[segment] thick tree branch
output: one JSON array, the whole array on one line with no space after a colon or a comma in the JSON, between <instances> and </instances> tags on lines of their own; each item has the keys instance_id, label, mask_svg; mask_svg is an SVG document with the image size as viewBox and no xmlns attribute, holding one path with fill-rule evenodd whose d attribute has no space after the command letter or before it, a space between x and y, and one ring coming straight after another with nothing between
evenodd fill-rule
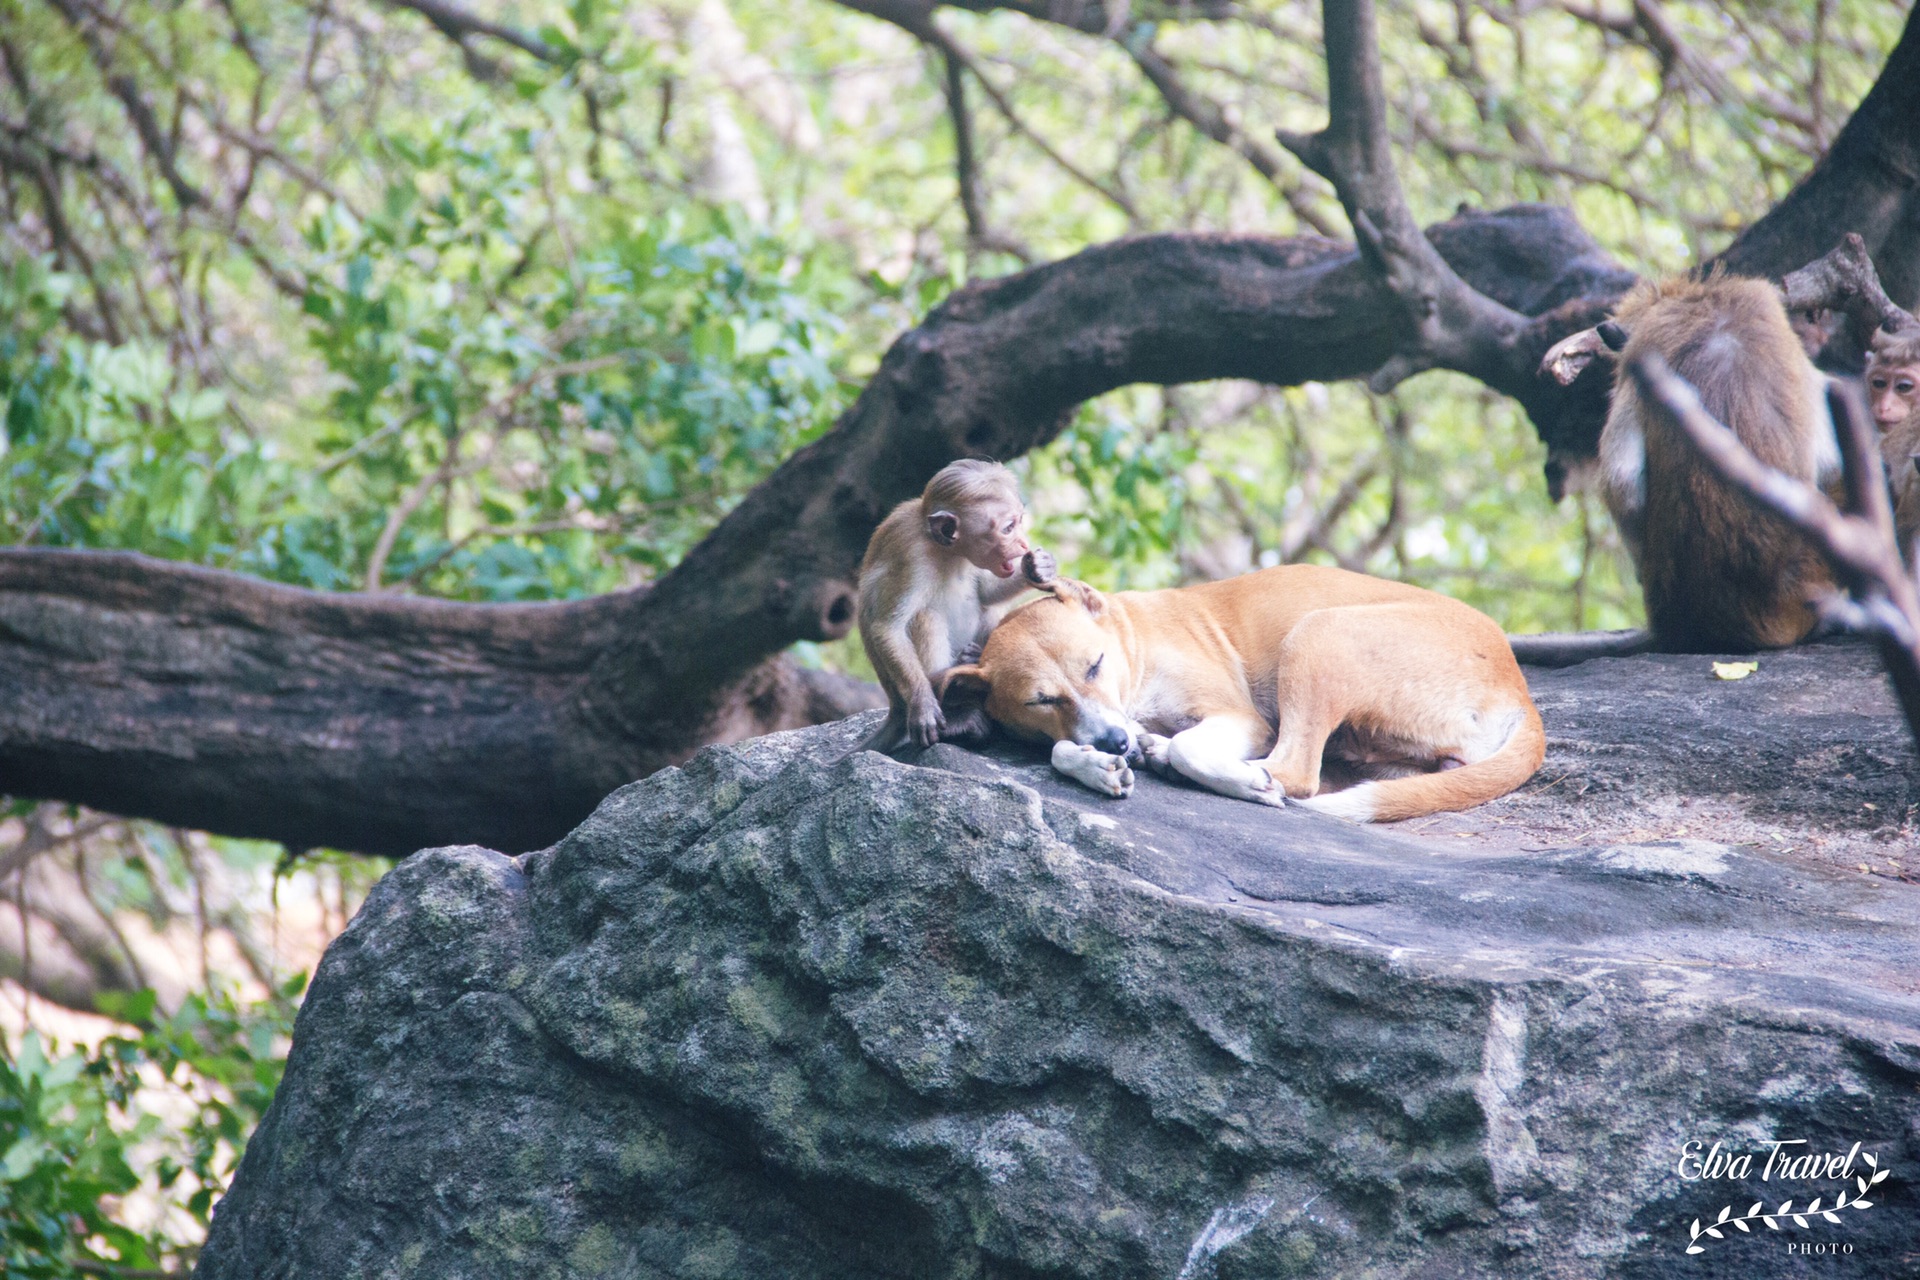
<instances>
[{"instance_id":1,"label":"thick tree branch","mask_svg":"<svg viewBox=\"0 0 1920 1280\"><path fill-rule=\"evenodd\" d=\"M840 715L872 694L773 658L795 641L843 635L852 624L852 578L868 536L884 512L958 455L1013 457L1053 439L1081 401L1123 385L1243 377L1280 385L1355 377L1381 364L1399 339L1388 297L1352 248L1320 240L1163 234L1097 247L1063 261L962 289L890 349L874 379L832 431L792 457L653 588L565 604L481 607L382 595L319 594L125 554L0 550L0 792L66 799L200 829L380 853L469 840L519 850L554 841L614 787L684 758L701 745ZM1432 230L1433 241L1467 279L1541 318L1542 342L1592 322L1580 298L1617 289L1622 274L1561 210L1531 207L1457 219ZM1509 387L1541 421L1594 421L1596 407L1531 376Z\"/></svg>"},{"instance_id":2,"label":"thick tree branch","mask_svg":"<svg viewBox=\"0 0 1920 1280\"><path fill-rule=\"evenodd\" d=\"M1376 390L1385 390L1424 368L1449 367L1494 382L1497 370L1512 363L1512 351L1526 326L1526 318L1465 284L1423 237L1401 190L1392 156L1372 0L1325 0L1323 7L1329 87L1329 125L1313 136L1279 132L1278 139L1307 165L1334 183L1362 250L1398 303L1409 329L1407 340L1370 379Z\"/></svg>"}]
</instances>

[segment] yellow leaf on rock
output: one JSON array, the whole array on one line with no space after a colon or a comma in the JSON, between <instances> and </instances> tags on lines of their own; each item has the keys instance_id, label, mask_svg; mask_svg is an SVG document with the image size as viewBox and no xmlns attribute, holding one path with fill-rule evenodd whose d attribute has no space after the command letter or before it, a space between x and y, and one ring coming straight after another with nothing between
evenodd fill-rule
<instances>
[{"instance_id":1,"label":"yellow leaf on rock","mask_svg":"<svg viewBox=\"0 0 1920 1280\"><path fill-rule=\"evenodd\" d=\"M1731 681L1744 679L1758 670L1758 662L1734 662L1728 663L1712 662L1712 673L1717 679Z\"/></svg>"}]
</instances>

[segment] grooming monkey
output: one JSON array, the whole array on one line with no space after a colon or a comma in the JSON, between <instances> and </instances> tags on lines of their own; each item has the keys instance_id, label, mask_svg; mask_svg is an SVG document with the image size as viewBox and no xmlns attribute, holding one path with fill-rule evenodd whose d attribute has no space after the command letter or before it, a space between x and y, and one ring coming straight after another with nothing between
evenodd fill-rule
<instances>
[{"instance_id":1,"label":"grooming monkey","mask_svg":"<svg viewBox=\"0 0 1920 1280\"><path fill-rule=\"evenodd\" d=\"M859 624L864 648L888 696L888 718L862 749L892 751L909 742L928 747L950 732L930 679L974 651L1020 593L1055 581L1055 560L1048 552L1032 547L1025 535L1026 513L1014 474L997 463L962 459L946 466L929 481L921 497L898 504L873 534L858 576ZM986 726L981 721L953 727L971 733Z\"/></svg>"},{"instance_id":2,"label":"grooming monkey","mask_svg":"<svg viewBox=\"0 0 1920 1280\"><path fill-rule=\"evenodd\" d=\"M1903 556L1911 563L1915 554L1915 537L1920 534L1920 328L1910 325L1895 331L1877 330L1871 342L1865 376L1874 421L1880 432L1880 444L1893 499L1897 542Z\"/></svg>"},{"instance_id":3,"label":"grooming monkey","mask_svg":"<svg viewBox=\"0 0 1920 1280\"><path fill-rule=\"evenodd\" d=\"M1620 352L1609 411L1599 445L1599 483L1638 569L1651 630L1663 650L1694 652L1783 647L1805 639L1818 621L1808 599L1832 584L1824 563L1808 544L1780 520L1754 510L1702 460L1661 407L1642 398L1626 367L1643 352L1654 351L1698 391L1701 403L1763 463L1817 487L1839 468L1838 450L1824 402L1825 380L1807 358L1777 290L1766 281L1715 274L1704 280L1683 278L1639 285L1618 306L1603 344Z\"/></svg>"}]
</instances>

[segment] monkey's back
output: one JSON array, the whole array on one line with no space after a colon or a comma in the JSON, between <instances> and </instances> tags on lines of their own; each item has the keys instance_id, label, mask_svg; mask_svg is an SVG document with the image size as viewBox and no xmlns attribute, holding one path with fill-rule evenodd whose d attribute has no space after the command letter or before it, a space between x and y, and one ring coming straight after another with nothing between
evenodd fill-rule
<instances>
[{"instance_id":1,"label":"monkey's back","mask_svg":"<svg viewBox=\"0 0 1920 1280\"><path fill-rule=\"evenodd\" d=\"M1722 277L1643 286L1623 303L1619 314L1630 331L1607 428L1614 431L1616 412L1637 414L1645 437L1644 495L1639 569L1651 627L1664 648L1691 651L1783 647L1806 637L1817 620L1806 599L1829 580L1824 564L1804 539L1779 519L1752 506L1705 464L1664 409L1641 399L1625 368L1640 352L1655 351L1698 392L1704 408L1735 433L1757 458L1784 473L1812 484L1817 466L1816 432L1820 427L1819 379L1794 335L1778 293L1765 281Z\"/></svg>"}]
</instances>

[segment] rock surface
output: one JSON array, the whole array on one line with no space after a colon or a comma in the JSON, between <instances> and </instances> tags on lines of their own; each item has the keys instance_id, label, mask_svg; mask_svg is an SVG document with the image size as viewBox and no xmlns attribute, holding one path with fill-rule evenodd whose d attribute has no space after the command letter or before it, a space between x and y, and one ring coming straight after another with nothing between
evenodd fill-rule
<instances>
[{"instance_id":1,"label":"rock surface","mask_svg":"<svg viewBox=\"0 0 1920 1280\"><path fill-rule=\"evenodd\" d=\"M1749 682L1705 683L1702 659L1629 659L1531 676L1554 741L1547 768L1521 795L1421 830L1357 828L1300 811L1263 809L1147 778L1126 802L1078 791L1017 747L979 755L940 746L912 765L846 750L872 726L864 719L714 750L618 792L559 846L517 859L470 847L418 853L385 879L325 958L300 1015L286 1080L216 1217L198 1274L211 1280L281 1277L1084 1278L1914 1276L1920 1260L1920 889L1805 857L1817 837L1901 857L1920 777L1868 657L1843 647L1767 657ZM1759 1179L1770 1142L1803 1139L1791 1152L1871 1152L1890 1173L1861 1208L1688 1244L1693 1220L1833 1196L1851 1181ZM1687 1141L1758 1155L1746 1180L1686 1180L1675 1170ZM1795 832L1795 854L1713 838L1740 825ZM1694 834L1592 839L1627 822L1654 829L1668 809L1698 823ZM1809 1257L1788 1245L1852 1249Z\"/></svg>"}]
</instances>

